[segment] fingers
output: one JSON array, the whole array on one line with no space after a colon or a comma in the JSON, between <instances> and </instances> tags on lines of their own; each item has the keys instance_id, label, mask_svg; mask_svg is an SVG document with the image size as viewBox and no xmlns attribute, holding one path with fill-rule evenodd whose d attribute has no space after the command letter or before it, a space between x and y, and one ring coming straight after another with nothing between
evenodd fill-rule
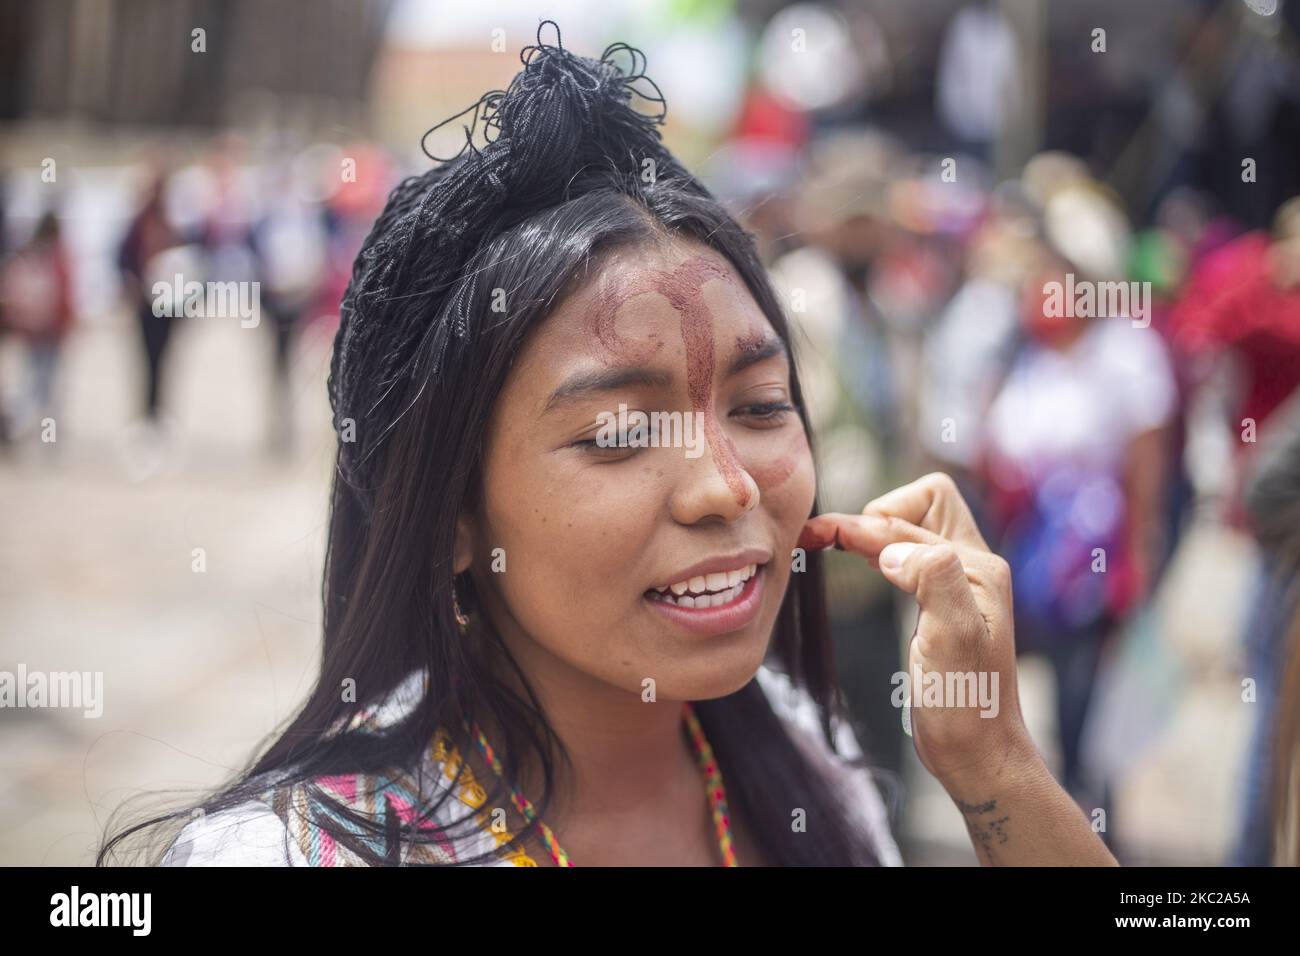
<instances>
[{"instance_id":1,"label":"fingers","mask_svg":"<svg viewBox=\"0 0 1300 956\"><path fill-rule=\"evenodd\" d=\"M988 551L988 546L979 531L973 516L952 478L942 472L934 472L876 498L864 507L863 513L899 518L955 542Z\"/></svg>"},{"instance_id":2,"label":"fingers","mask_svg":"<svg viewBox=\"0 0 1300 956\"><path fill-rule=\"evenodd\" d=\"M901 590L915 595L921 614L921 621L918 625L918 636L944 634L968 640L978 639L989 635L988 619L976 599L967 569L957 548L950 543L941 541L934 544L899 542L888 545L879 555L880 572ZM926 620L933 623L922 627Z\"/></svg>"},{"instance_id":3,"label":"fingers","mask_svg":"<svg viewBox=\"0 0 1300 956\"><path fill-rule=\"evenodd\" d=\"M817 550L833 547L854 552L868 558L874 565L881 550L893 542L904 541L933 544L943 541L940 536L903 519L870 514L854 515L832 512L828 512L810 519L805 523L798 544L805 549Z\"/></svg>"},{"instance_id":4,"label":"fingers","mask_svg":"<svg viewBox=\"0 0 1300 956\"><path fill-rule=\"evenodd\" d=\"M900 589L915 595L924 608L927 601L942 601L944 593L953 595L953 608L965 612L974 611L992 633L1009 633L1011 628L1012 586L1010 570L1004 559L980 546L958 543L896 516L886 517L874 514L851 515L829 512L807 520L798 544L808 550L835 547L862 555ZM900 558L899 568L886 568L885 551ZM950 566L955 557L956 567Z\"/></svg>"}]
</instances>

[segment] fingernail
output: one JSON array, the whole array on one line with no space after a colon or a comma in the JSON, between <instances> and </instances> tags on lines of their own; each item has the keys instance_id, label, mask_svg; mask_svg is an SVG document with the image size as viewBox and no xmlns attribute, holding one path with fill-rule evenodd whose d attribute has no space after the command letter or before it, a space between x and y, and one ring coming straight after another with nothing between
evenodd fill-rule
<instances>
[{"instance_id":1,"label":"fingernail","mask_svg":"<svg viewBox=\"0 0 1300 956\"><path fill-rule=\"evenodd\" d=\"M878 563L882 569L891 570L900 569L917 545L913 543L901 542L896 542L885 547L880 553Z\"/></svg>"}]
</instances>

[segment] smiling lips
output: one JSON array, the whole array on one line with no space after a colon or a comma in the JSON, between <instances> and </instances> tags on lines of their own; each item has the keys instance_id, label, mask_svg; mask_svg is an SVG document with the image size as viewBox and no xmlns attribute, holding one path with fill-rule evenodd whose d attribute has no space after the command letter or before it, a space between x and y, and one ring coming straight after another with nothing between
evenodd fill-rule
<instances>
[{"instance_id":1,"label":"smiling lips","mask_svg":"<svg viewBox=\"0 0 1300 956\"><path fill-rule=\"evenodd\" d=\"M738 599L745 588L745 584L756 572L758 565L752 563L736 569L699 575L671 585L658 587L649 592L651 599L684 608L704 608L724 606Z\"/></svg>"},{"instance_id":2,"label":"smiling lips","mask_svg":"<svg viewBox=\"0 0 1300 956\"><path fill-rule=\"evenodd\" d=\"M742 565L726 571L707 572L667 586L654 586L643 595L650 610L681 630L701 636L714 636L742 631L756 620L762 608L766 562L765 560Z\"/></svg>"}]
</instances>

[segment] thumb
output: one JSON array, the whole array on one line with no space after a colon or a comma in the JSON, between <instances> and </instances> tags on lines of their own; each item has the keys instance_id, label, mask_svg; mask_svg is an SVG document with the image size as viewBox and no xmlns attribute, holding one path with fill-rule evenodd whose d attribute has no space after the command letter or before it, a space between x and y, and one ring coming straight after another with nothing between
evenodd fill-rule
<instances>
[{"instance_id":1,"label":"thumb","mask_svg":"<svg viewBox=\"0 0 1300 956\"><path fill-rule=\"evenodd\" d=\"M895 542L885 547L879 555L879 567L883 576L906 593L915 595L922 615L933 622L922 631L933 639L943 635L953 635L963 639L982 636L974 625L985 622L955 547L948 543L922 544L911 542Z\"/></svg>"}]
</instances>

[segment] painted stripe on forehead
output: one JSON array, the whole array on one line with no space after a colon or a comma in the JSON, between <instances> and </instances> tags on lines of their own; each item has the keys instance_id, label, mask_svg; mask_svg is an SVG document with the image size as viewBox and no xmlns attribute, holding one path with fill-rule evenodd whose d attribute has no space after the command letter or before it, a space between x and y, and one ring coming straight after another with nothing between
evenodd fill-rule
<instances>
[{"instance_id":1,"label":"painted stripe on forehead","mask_svg":"<svg viewBox=\"0 0 1300 956\"><path fill-rule=\"evenodd\" d=\"M705 434L719 472L741 507L747 507L752 497L752 483L743 471L734 445L721 429L714 413L710 397L715 368L713 317L703 295L703 285L713 279L723 280L735 290L740 288L733 273L708 257L695 255L684 260L671 270L646 270L634 276L620 275L605 286L597 297L594 316L595 334L606 348L628 361L643 361L663 347L663 341L653 334L646 343L632 343L616 331L614 319L619 309L629 298L650 292L657 292L665 297L680 317L680 328L687 361L687 386L693 409L704 413Z\"/></svg>"}]
</instances>

